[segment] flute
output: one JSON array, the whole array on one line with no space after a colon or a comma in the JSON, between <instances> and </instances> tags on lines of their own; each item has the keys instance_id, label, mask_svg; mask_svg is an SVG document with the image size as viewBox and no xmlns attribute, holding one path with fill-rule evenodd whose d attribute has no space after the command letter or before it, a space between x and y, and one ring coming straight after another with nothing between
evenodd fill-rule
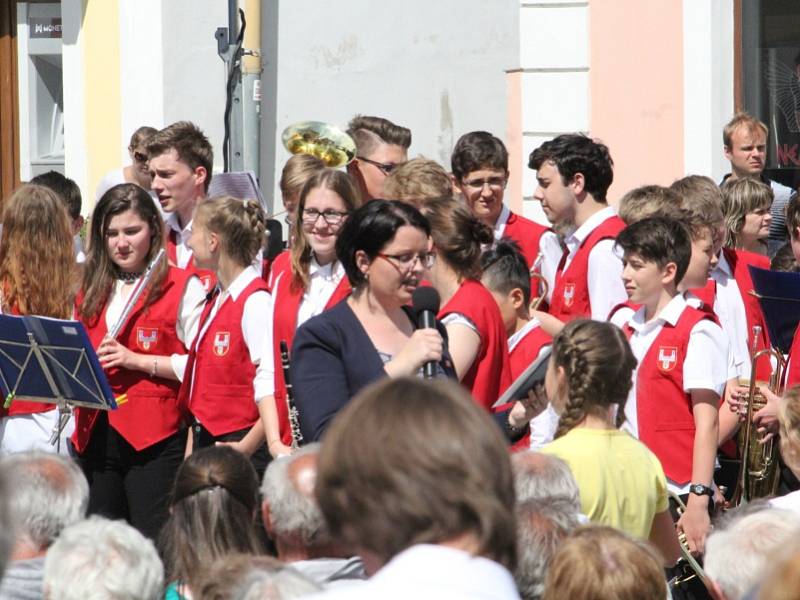
<instances>
[{"instance_id":1,"label":"flute","mask_svg":"<svg viewBox=\"0 0 800 600\"><path fill-rule=\"evenodd\" d=\"M292 438L291 447L294 450L298 449L303 440L299 422L299 412L294 402L292 387L290 377L290 363L288 345L285 340L281 340L279 344L280 350L280 355L286 390L286 397L288 416Z\"/></svg>"},{"instance_id":2,"label":"flute","mask_svg":"<svg viewBox=\"0 0 800 600\"><path fill-rule=\"evenodd\" d=\"M162 257L166 253L163 247L153 259L148 266L142 276L137 286L129 297L123 310L115 324L108 331L106 337L110 339L116 339L129 317L142 293L143 293L153 275L155 268Z\"/></svg>"}]
</instances>

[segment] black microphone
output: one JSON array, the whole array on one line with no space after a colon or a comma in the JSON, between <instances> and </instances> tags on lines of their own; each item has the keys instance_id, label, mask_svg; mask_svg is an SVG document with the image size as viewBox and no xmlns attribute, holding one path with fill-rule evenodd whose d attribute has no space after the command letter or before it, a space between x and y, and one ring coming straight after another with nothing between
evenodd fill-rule
<instances>
[{"instance_id":1,"label":"black microphone","mask_svg":"<svg viewBox=\"0 0 800 600\"><path fill-rule=\"evenodd\" d=\"M412 309L415 316L418 328L436 328L436 315L438 314L440 306L440 297L437 291L432 287L424 286L426 287L417 287L412 294ZM423 373L425 378L434 378L436 374L436 361L428 361L423 366Z\"/></svg>"}]
</instances>

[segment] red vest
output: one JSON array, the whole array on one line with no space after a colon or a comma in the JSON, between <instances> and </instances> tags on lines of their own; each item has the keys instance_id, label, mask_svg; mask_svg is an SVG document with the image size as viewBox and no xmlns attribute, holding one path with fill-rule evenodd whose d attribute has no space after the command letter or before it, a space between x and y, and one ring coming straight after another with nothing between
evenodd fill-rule
<instances>
[{"instance_id":1,"label":"red vest","mask_svg":"<svg viewBox=\"0 0 800 600\"><path fill-rule=\"evenodd\" d=\"M217 283L214 271L205 269L201 269L197 267L193 255L188 264L184 269L191 275L197 276L203 285L206 292L210 292ZM166 242L166 247L168 259L171 265L178 267L177 254L177 232L167 226L168 232Z\"/></svg>"},{"instance_id":2,"label":"red vest","mask_svg":"<svg viewBox=\"0 0 800 600\"><path fill-rule=\"evenodd\" d=\"M275 286L280 275L285 272L291 273L291 253L288 249L283 251L274 258L269 266L268 270L262 274L263 278L267 282L268 290L271 294Z\"/></svg>"},{"instance_id":3,"label":"red vest","mask_svg":"<svg viewBox=\"0 0 800 600\"><path fill-rule=\"evenodd\" d=\"M565 322L578 318L591 317L591 305L587 281L589 256L593 248L601 241L607 239L614 239L625 227L624 221L612 215L595 228L580 245L567 268L563 268L567 256L565 252L557 271L550 309L550 314Z\"/></svg>"},{"instance_id":4,"label":"red vest","mask_svg":"<svg viewBox=\"0 0 800 600\"><path fill-rule=\"evenodd\" d=\"M714 319L708 313L688 306L683 310L674 327L666 322L640 363L635 381L637 418L639 439L658 457L668 478L681 485L691 481L695 427L691 397L683 388L683 367L692 328L703 319ZM626 325L623 329L629 338L633 335L630 326Z\"/></svg>"},{"instance_id":5,"label":"red vest","mask_svg":"<svg viewBox=\"0 0 800 600\"><path fill-rule=\"evenodd\" d=\"M540 242L542 235L550 229L533 221L518 215L511 211L503 231L503 237L515 241L519 246L529 268L533 265L540 251Z\"/></svg>"},{"instance_id":6,"label":"red vest","mask_svg":"<svg viewBox=\"0 0 800 600\"><path fill-rule=\"evenodd\" d=\"M274 397L276 405L282 443L289 445L292 440L288 417L288 409L286 399L286 386L280 354L280 341L286 341L288 348L291 348L297 325L297 317L304 292L292 284L292 273L290 269L277 276L272 290L274 306L273 319L274 392ZM351 292L351 287L347 277L343 277L326 304L325 309L329 309L348 296Z\"/></svg>"},{"instance_id":7,"label":"red vest","mask_svg":"<svg viewBox=\"0 0 800 600\"><path fill-rule=\"evenodd\" d=\"M200 320L198 337L192 345L184 379L180 392L180 402L212 435L217 436L251 427L259 420L259 412L255 400L253 383L257 367L252 362L242 329L242 320L245 303L252 294L261 290L266 291L266 284L259 276L245 288L235 301L230 297L224 302L207 329L203 330L215 302L214 296L207 302Z\"/></svg>"},{"instance_id":8,"label":"red vest","mask_svg":"<svg viewBox=\"0 0 800 600\"><path fill-rule=\"evenodd\" d=\"M538 356L543 346L547 345L552 343L552 337L543 331L541 327L537 326L527 332L509 353L509 359L511 378L512 384ZM520 439L511 446L511 452L525 450L530 447L530 430Z\"/></svg>"},{"instance_id":9,"label":"red vest","mask_svg":"<svg viewBox=\"0 0 800 600\"><path fill-rule=\"evenodd\" d=\"M493 405L511 382L506 333L498 306L490 292L481 284L474 280L466 280L461 285L452 298L441 308L437 318L441 321L447 314L460 313L466 316L477 328L481 341L479 352L473 363L460 382L471 391L476 401L487 410L491 411Z\"/></svg>"},{"instance_id":10,"label":"red vest","mask_svg":"<svg viewBox=\"0 0 800 600\"><path fill-rule=\"evenodd\" d=\"M119 404L117 409L108 413L109 425L138 451L142 450L168 437L181 429L185 417L177 401L180 382L152 376L145 372L114 368L106 372L115 397L126 393L127 399ZM191 274L170 266L161 297L148 307L143 306L147 293L143 293L117 339L119 343L139 354L162 356L187 353L186 346L177 338L176 329L180 303ZM77 451L82 453L88 445L100 411L78 407L75 410L75 430L72 439ZM93 322L83 322L93 346L97 349L107 332L106 317L107 305Z\"/></svg>"}]
</instances>

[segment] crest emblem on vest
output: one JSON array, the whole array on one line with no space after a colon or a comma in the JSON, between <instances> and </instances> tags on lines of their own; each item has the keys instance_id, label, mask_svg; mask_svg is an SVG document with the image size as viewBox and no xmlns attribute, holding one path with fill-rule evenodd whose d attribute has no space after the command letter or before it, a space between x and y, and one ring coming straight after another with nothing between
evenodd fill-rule
<instances>
[{"instance_id":1,"label":"crest emblem on vest","mask_svg":"<svg viewBox=\"0 0 800 600\"><path fill-rule=\"evenodd\" d=\"M228 353L230 346L230 332L215 332L213 344L213 348L214 354L220 357L224 356Z\"/></svg>"},{"instance_id":2,"label":"crest emblem on vest","mask_svg":"<svg viewBox=\"0 0 800 600\"><path fill-rule=\"evenodd\" d=\"M659 346L657 360L659 370L666 372L673 370L677 363L678 353L677 347L669 346Z\"/></svg>"},{"instance_id":3,"label":"crest emblem on vest","mask_svg":"<svg viewBox=\"0 0 800 600\"><path fill-rule=\"evenodd\" d=\"M575 294L575 283L567 283L564 285L563 296L563 301L565 306L569 307L573 305Z\"/></svg>"},{"instance_id":4,"label":"crest emblem on vest","mask_svg":"<svg viewBox=\"0 0 800 600\"><path fill-rule=\"evenodd\" d=\"M204 289L204 291L209 292L211 289L211 276L209 275L202 275L200 276L199 277L200 281Z\"/></svg>"},{"instance_id":5,"label":"crest emblem on vest","mask_svg":"<svg viewBox=\"0 0 800 600\"><path fill-rule=\"evenodd\" d=\"M149 328L137 327L136 343L139 348L148 352L158 341L158 328Z\"/></svg>"}]
</instances>

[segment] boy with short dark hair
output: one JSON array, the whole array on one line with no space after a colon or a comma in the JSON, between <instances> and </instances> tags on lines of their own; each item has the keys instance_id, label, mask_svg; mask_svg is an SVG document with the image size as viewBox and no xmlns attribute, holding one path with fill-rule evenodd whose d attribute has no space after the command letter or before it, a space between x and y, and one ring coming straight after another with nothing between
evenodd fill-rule
<instances>
[{"instance_id":1,"label":"boy with short dark hair","mask_svg":"<svg viewBox=\"0 0 800 600\"><path fill-rule=\"evenodd\" d=\"M612 317L612 321L626 332L638 364L634 374L634 385L626 403L624 428L648 446L658 457L664 468L670 490L680 495L688 495L687 510L679 521L691 549L701 551L710 527L709 512L718 436L718 404L727 379L726 342L722 331L708 312L689 306L677 289L689 265L691 254L690 234L682 224L674 220L655 217L639 221L619 234L615 244L623 253L623 281L630 301L642 306L628 319Z\"/></svg>"},{"instance_id":2,"label":"boy with short dark hair","mask_svg":"<svg viewBox=\"0 0 800 600\"><path fill-rule=\"evenodd\" d=\"M503 201L509 174L507 149L500 139L485 131L473 131L462 136L455 145L451 161L454 183L463 196L468 207L474 216L492 228L495 240L510 239L517 243L529 269L535 268L544 278L548 285L548 291L552 291L559 262L563 253L556 234L547 227L512 212Z\"/></svg>"},{"instance_id":3,"label":"boy with short dark hair","mask_svg":"<svg viewBox=\"0 0 800 600\"><path fill-rule=\"evenodd\" d=\"M527 265L516 243L512 240L501 240L492 248L486 251L481 257L482 271L481 283L486 287L498 303L508 338L508 347L512 381L516 380L532 362L538 358L543 348L552 343L552 337L542 329L538 320L531 317L529 307L531 303L531 282ZM514 444L513 449L539 448L552 441L558 422L558 414L549 406L531 421L530 434L526 434L520 441Z\"/></svg>"},{"instance_id":4,"label":"boy with short dark hair","mask_svg":"<svg viewBox=\"0 0 800 600\"><path fill-rule=\"evenodd\" d=\"M30 183L46 187L53 191L63 202L69 214L74 242L74 247L77 263L84 263L86 259L80 234L85 220L81 214L82 198L80 189L76 183L59 172L51 171L38 175L31 179Z\"/></svg>"},{"instance_id":5,"label":"boy with short dark hair","mask_svg":"<svg viewBox=\"0 0 800 600\"><path fill-rule=\"evenodd\" d=\"M620 280L621 262L613 252L614 238L626 226L606 201L607 191L613 180L613 163L606 145L579 134L564 134L544 143L530 154L529 167L537 171L538 186L533 197L540 201L547 217L555 227L569 230L564 241L567 250L563 253L556 275L549 312L558 321L564 322L577 318L590 317L597 320L605 320L611 309L625 299L625 292Z\"/></svg>"}]
</instances>

